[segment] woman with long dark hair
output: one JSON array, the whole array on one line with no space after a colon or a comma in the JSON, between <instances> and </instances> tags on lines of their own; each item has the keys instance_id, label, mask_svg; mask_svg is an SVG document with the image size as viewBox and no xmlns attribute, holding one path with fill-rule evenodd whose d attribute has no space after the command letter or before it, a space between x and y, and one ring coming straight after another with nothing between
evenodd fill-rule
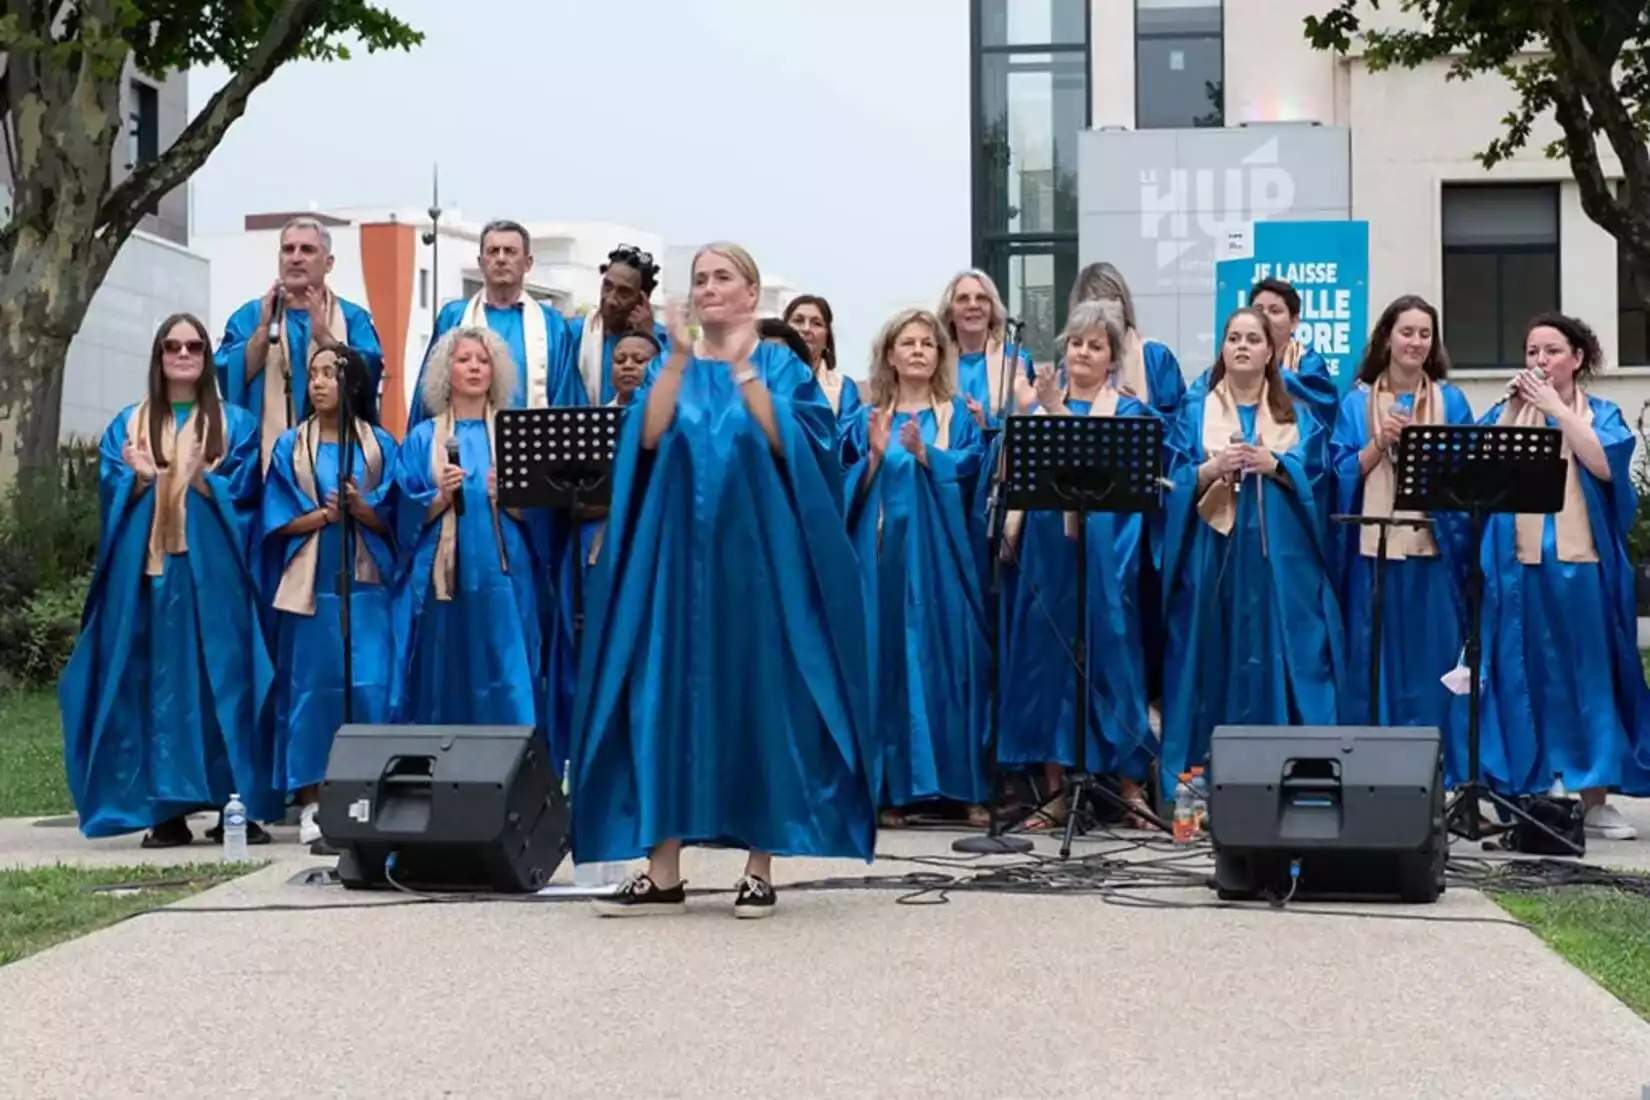
<instances>
[{"instance_id":1,"label":"woman with long dark hair","mask_svg":"<svg viewBox=\"0 0 1650 1100\"><path fill-rule=\"evenodd\" d=\"M313 352L307 373L310 416L276 440L261 504L263 588L273 614L276 785L301 806L300 843L311 843L321 836L315 817L334 733L344 721L344 666L338 586L342 548L342 515L347 509L355 526L350 596L352 720L375 724L389 721L391 669L395 660L388 592L394 577L392 490L397 448L392 438L377 426L376 404L367 374L328 345ZM352 423L341 423L340 378L347 390ZM341 477L342 450L347 442L351 451L350 473Z\"/></svg>"},{"instance_id":2,"label":"woman with long dark hair","mask_svg":"<svg viewBox=\"0 0 1650 1100\"><path fill-rule=\"evenodd\" d=\"M1461 590L1468 536L1461 514L1420 515L1394 512L1397 478L1394 460L1400 432L1406 425L1472 424L1472 412L1464 392L1447 381L1449 362L1435 308L1422 298L1407 294L1386 306L1369 337L1354 388L1342 399L1331 442L1334 510L1339 514L1431 520L1427 528L1392 526L1388 531L1383 580L1381 653L1371 652L1373 580L1379 535L1375 526L1339 525L1330 534L1346 631L1347 668L1353 671L1342 686L1341 711L1346 721L1366 721L1370 713L1368 670L1378 658L1381 699L1375 724L1447 728L1452 697L1440 680L1458 661L1465 626ZM1446 775L1461 778L1464 747L1450 737L1446 744Z\"/></svg>"},{"instance_id":3,"label":"woman with long dark hair","mask_svg":"<svg viewBox=\"0 0 1650 1100\"><path fill-rule=\"evenodd\" d=\"M1514 379L1514 393L1483 414L1480 424L1558 428L1568 468L1563 508L1554 515L1494 515L1489 519L1479 555L1485 576L1482 622L1482 769L1487 783L1510 796L1547 793L1556 779L1581 797L1588 834L1607 839L1635 839L1637 830L1605 798L1613 786L1638 795L1650 793L1645 758L1650 748L1639 729L1650 723L1650 706L1638 650L1633 576L1625 541L1638 507L1630 470L1636 440L1617 405L1587 392L1587 383L1604 364L1598 338L1584 321L1551 312L1532 319L1525 333L1525 368Z\"/></svg>"},{"instance_id":4,"label":"woman with long dark hair","mask_svg":"<svg viewBox=\"0 0 1650 1100\"><path fill-rule=\"evenodd\" d=\"M222 404L211 370L212 348L203 324L190 314L166 318L153 338L146 399L120 412L104 434L100 448L101 526L98 562L75 649L59 685L69 784L86 837L102 837L147 830L144 847L171 847L191 844L190 813L222 806L236 793L247 806L249 843L267 843L270 837L256 822L280 817L283 805L272 780L267 703L272 669L260 622L260 601L249 559L261 478L260 425L247 410ZM207 836L221 840L221 821Z\"/></svg>"},{"instance_id":5,"label":"woman with long dark hair","mask_svg":"<svg viewBox=\"0 0 1650 1100\"><path fill-rule=\"evenodd\" d=\"M733 901L737 917L766 917L775 910L770 861L775 854L872 858L879 755L870 734L868 636L864 590L844 521L834 419L806 363L757 334L760 273L746 250L723 242L702 247L692 261L692 310L701 332L694 342L679 305L671 304L669 356L637 398L642 408L627 417L615 463L611 513L590 589L590 629L582 646L571 780L573 856L578 864L648 857L648 868L597 909L606 916L677 913L685 906L680 852L687 843L738 846L750 852Z\"/></svg>"},{"instance_id":6,"label":"woman with long dark hair","mask_svg":"<svg viewBox=\"0 0 1650 1100\"><path fill-rule=\"evenodd\" d=\"M838 362L834 326L834 315L827 300L818 295L806 294L792 299L785 308L781 319L798 332L810 354L804 361L811 368L818 383L839 422L845 421L863 404L860 390L856 381L841 371Z\"/></svg>"},{"instance_id":7,"label":"woman with long dark hair","mask_svg":"<svg viewBox=\"0 0 1650 1100\"><path fill-rule=\"evenodd\" d=\"M1139 331L1132 293L1121 271L1112 263L1101 262L1088 265L1080 271L1070 293L1069 308L1073 310L1084 301L1097 301L1114 305L1121 312L1125 339L1116 359L1115 373L1119 390L1169 418L1177 412L1186 394L1186 384L1177 358L1170 348L1159 341L1143 337Z\"/></svg>"},{"instance_id":8,"label":"woman with long dark hair","mask_svg":"<svg viewBox=\"0 0 1650 1100\"><path fill-rule=\"evenodd\" d=\"M1173 791L1178 774L1204 761L1216 725L1334 725L1337 720L1337 693L1342 667L1340 614L1326 557L1324 521L1315 504L1316 485L1328 474L1327 444L1321 424L1286 387L1280 375L1271 327L1263 315L1246 306L1228 316L1207 392L1190 392L1171 433L1176 466L1165 512L1164 582L1167 648L1160 780L1164 791Z\"/></svg>"}]
</instances>

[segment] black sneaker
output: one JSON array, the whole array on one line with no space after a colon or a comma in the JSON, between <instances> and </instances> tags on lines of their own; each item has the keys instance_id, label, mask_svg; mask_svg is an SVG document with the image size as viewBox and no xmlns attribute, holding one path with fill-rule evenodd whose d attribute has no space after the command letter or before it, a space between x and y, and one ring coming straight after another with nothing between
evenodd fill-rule
<instances>
[{"instance_id":1,"label":"black sneaker","mask_svg":"<svg viewBox=\"0 0 1650 1100\"><path fill-rule=\"evenodd\" d=\"M595 899L592 903L598 915L606 917L625 917L680 914L685 911L685 881L669 889L661 889L643 872L630 877L611 897Z\"/></svg>"},{"instance_id":2,"label":"black sneaker","mask_svg":"<svg viewBox=\"0 0 1650 1100\"><path fill-rule=\"evenodd\" d=\"M734 917L741 919L760 919L772 916L776 903L776 891L770 883L754 875L746 875L736 885L736 896L734 904Z\"/></svg>"}]
</instances>

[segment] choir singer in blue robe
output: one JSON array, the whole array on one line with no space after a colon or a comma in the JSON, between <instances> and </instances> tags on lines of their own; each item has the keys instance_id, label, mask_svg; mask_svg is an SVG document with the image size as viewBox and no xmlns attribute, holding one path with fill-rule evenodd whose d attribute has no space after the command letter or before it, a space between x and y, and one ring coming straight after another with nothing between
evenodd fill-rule
<instances>
[{"instance_id":1,"label":"choir singer in blue robe","mask_svg":"<svg viewBox=\"0 0 1650 1100\"><path fill-rule=\"evenodd\" d=\"M1584 384L1603 363L1598 339L1588 325L1570 316L1544 313L1529 324L1525 340L1525 371L1516 378L1514 394L1485 413L1480 424L1558 428L1568 466L1563 509L1555 515L1492 515L1488 522L1480 555L1484 573L1481 746L1484 780L1509 796L1547 793L1556 778L1583 800L1587 833L1603 839L1634 839L1637 831L1606 798L1608 790L1625 782L1637 789L1633 759L1647 715L1645 681L1637 646L1633 579L1625 541L1636 514L1637 498L1629 472L1636 441L1616 404L1588 394Z\"/></svg>"},{"instance_id":2,"label":"choir singer in blue robe","mask_svg":"<svg viewBox=\"0 0 1650 1100\"><path fill-rule=\"evenodd\" d=\"M570 373L570 395L562 404L606 405L612 403L616 393L612 377L614 353L622 333L651 321L650 298L656 288L660 269L651 253L623 243L610 252L606 263L600 267L601 280L597 310L573 320L569 325L572 369ZM668 339L663 327L652 325L656 339L662 344Z\"/></svg>"},{"instance_id":3,"label":"choir singer in blue robe","mask_svg":"<svg viewBox=\"0 0 1650 1100\"><path fill-rule=\"evenodd\" d=\"M863 405L858 383L839 368L834 330L834 314L827 300L817 295L805 294L792 299L786 306L781 319L799 334L809 354L803 359L813 370L816 379L839 422L844 422Z\"/></svg>"},{"instance_id":4,"label":"choir singer in blue robe","mask_svg":"<svg viewBox=\"0 0 1650 1100\"><path fill-rule=\"evenodd\" d=\"M259 597L249 559L261 473L258 423L245 409L221 404L210 370L211 345L202 322L181 313L164 321L153 339L146 400L119 413L103 436L100 452L100 538L98 561L77 641L59 687L69 785L86 837L104 837L149 829L142 845L157 848L191 844L189 813L223 805L237 793L248 807L250 843L267 843L270 837L255 821L279 818L283 805L272 779L267 702L272 671L259 619ZM221 820L208 837L221 840Z\"/></svg>"},{"instance_id":5,"label":"choir singer in blue robe","mask_svg":"<svg viewBox=\"0 0 1650 1100\"><path fill-rule=\"evenodd\" d=\"M733 845L750 851L733 906L738 917L761 917L773 912L772 855L872 858L880 777L870 731L866 599L844 521L833 417L808 367L783 348L759 340L754 317L761 287L757 267L746 251L728 243L700 248L692 262L692 305L703 339L694 345L679 308L671 306L669 358L641 394L620 440L605 550L591 580L589 628L582 648L571 787L573 855L578 863L649 857L648 868L597 909L606 916L680 912L685 903L679 855L684 844Z\"/></svg>"},{"instance_id":6,"label":"choir singer in blue robe","mask_svg":"<svg viewBox=\"0 0 1650 1100\"><path fill-rule=\"evenodd\" d=\"M981 270L965 270L952 277L942 293L936 313L958 352L958 387L980 428L996 424L1016 408L1028 406L1033 358L1026 349L1007 346L1007 311L994 281ZM1013 362L1006 362L1010 350L1017 351Z\"/></svg>"},{"instance_id":7,"label":"choir singer in blue robe","mask_svg":"<svg viewBox=\"0 0 1650 1100\"><path fill-rule=\"evenodd\" d=\"M1327 561L1325 524L1314 503L1319 481L1328 475L1327 441L1317 419L1282 383L1271 329L1264 316L1246 306L1228 317L1207 393L1190 393L1172 432L1177 466L1165 511L1164 589L1167 653L1160 781L1171 792L1180 773L1205 762L1212 729L1218 725L1336 725L1337 693L1342 667L1340 614Z\"/></svg>"},{"instance_id":8,"label":"choir singer in blue robe","mask_svg":"<svg viewBox=\"0 0 1650 1100\"><path fill-rule=\"evenodd\" d=\"M1179 362L1173 351L1160 341L1144 338L1138 330L1132 293L1120 270L1110 262L1088 264L1079 274L1071 291L1069 308L1073 310L1082 302L1093 301L1112 304L1121 312L1124 334L1122 347L1115 360L1116 385L1123 395L1131 397L1167 417L1176 414L1186 394L1186 385Z\"/></svg>"},{"instance_id":9,"label":"choir singer in blue robe","mask_svg":"<svg viewBox=\"0 0 1650 1100\"><path fill-rule=\"evenodd\" d=\"M873 347L870 406L862 406L842 424L854 452L866 456L847 471L848 529L874 597L872 655L875 672L874 735L882 748L882 826L902 827L907 808L941 799L964 803L977 827L988 826L984 754L989 702L989 654L983 598L969 515L983 444L980 428L955 390L955 353L935 316L924 310L906 310L882 328Z\"/></svg>"},{"instance_id":10,"label":"choir singer in blue robe","mask_svg":"<svg viewBox=\"0 0 1650 1100\"><path fill-rule=\"evenodd\" d=\"M432 350L447 333L459 328L487 328L497 334L510 352L517 374L511 390L515 401L526 407L537 408L584 403L574 370L577 339L560 312L552 304L536 300L526 289L526 279L534 264L530 234L519 222L499 218L483 226L477 260L485 284L468 299L449 302L440 310L411 401L409 428L434 415L423 399L425 375Z\"/></svg>"},{"instance_id":11,"label":"choir singer in blue robe","mask_svg":"<svg viewBox=\"0 0 1650 1100\"><path fill-rule=\"evenodd\" d=\"M359 362L340 362L337 350L322 347L311 356L308 373L311 415L277 441L264 488L261 510L263 585L274 615L275 703L275 769L279 787L301 807L299 842L309 844L322 837L316 820L319 792L335 732L344 722L343 643L338 581L342 558L341 511L347 508L353 518L352 584L350 589L351 721L378 725L388 721L391 672L395 659L388 592L395 574L391 498L397 449L391 437L376 425L376 403ZM352 423L346 427L340 423L340 375L347 382ZM341 477L341 450L347 434L351 453L350 474Z\"/></svg>"},{"instance_id":12,"label":"choir singer in blue robe","mask_svg":"<svg viewBox=\"0 0 1650 1100\"><path fill-rule=\"evenodd\" d=\"M1465 626L1461 587L1468 535L1461 513L1394 513L1397 479L1393 455L1405 425L1472 424L1472 414L1466 396L1446 379L1450 363L1439 332L1437 310L1418 296L1402 296L1384 309L1368 340L1355 388L1343 398L1330 447L1333 469L1334 512L1346 515L1431 519L1429 528L1389 527L1383 576L1379 725L1436 727L1446 735L1446 778L1463 779L1465 759L1464 730L1451 731L1449 719L1452 697L1440 679L1459 661ZM1342 719L1362 723L1369 719L1374 565L1379 545L1378 528L1339 524L1330 532L1346 629L1347 676L1339 699Z\"/></svg>"},{"instance_id":13,"label":"choir singer in blue robe","mask_svg":"<svg viewBox=\"0 0 1650 1100\"><path fill-rule=\"evenodd\" d=\"M452 330L431 350L421 396L434 415L408 431L396 463L396 542L404 563L392 601L397 652L392 678L392 709L397 721L419 724L534 726L549 732L539 597L546 564L535 554L524 518L496 506L494 420L497 410L511 407L517 372L503 341L490 329L478 327Z\"/></svg>"},{"instance_id":14,"label":"choir singer in blue robe","mask_svg":"<svg viewBox=\"0 0 1650 1100\"><path fill-rule=\"evenodd\" d=\"M368 310L335 294L326 282L334 264L331 231L314 217L298 217L288 222L280 233L279 278L261 298L247 302L231 315L214 362L222 395L227 402L250 410L259 423L263 465L267 468L276 439L308 415L306 367L313 349L338 342L359 350L369 366L372 393L377 391L382 372L382 348Z\"/></svg>"},{"instance_id":15,"label":"choir singer in blue robe","mask_svg":"<svg viewBox=\"0 0 1650 1100\"><path fill-rule=\"evenodd\" d=\"M1097 512L1087 515L1087 561L1076 559L1076 515L1012 512L1005 519L1002 555L1013 567L1006 619L1006 653L1001 695L999 760L1008 767L1041 766L1048 799L1023 825L1030 832L1064 825L1068 812L1062 788L1064 770L1076 766L1076 676L1071 639L1076 635L1076 570L1087 569L1086 647L1090 663L1085 760L1088 773L1117 776L1122 796L1132 804L1149 809L1144 791L1157 745L1149 720L1147 662L1144 642L1143 569L1150 556L1146 516ZM1074 307L1062 338L1066 387L1052 367L1039 368L1036 386L1037 416L1156 417L1155 411L1117 389L1119 358L1127 339L1121 311L1109 302L1090 298Z\"/></svg>"}]
</instances>

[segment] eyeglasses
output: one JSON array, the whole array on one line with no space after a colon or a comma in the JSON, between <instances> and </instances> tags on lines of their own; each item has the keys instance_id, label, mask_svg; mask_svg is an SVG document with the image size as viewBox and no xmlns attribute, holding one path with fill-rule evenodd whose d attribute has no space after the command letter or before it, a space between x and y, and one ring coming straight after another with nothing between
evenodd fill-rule
<instances>
[{"instance_id":1,"label":"eyeglasses","mask_svg":"<svg viewBox=\"0 0 1650 1100\"><path fill-rule=\"evenodd\" d=\"M162 348L166 353L175 355L181 352L186 352L191 355L201 355L204 351L205 346L204 341L197 339L182 340L166 339L162 343Z\"/></svg>"}]
</instances>

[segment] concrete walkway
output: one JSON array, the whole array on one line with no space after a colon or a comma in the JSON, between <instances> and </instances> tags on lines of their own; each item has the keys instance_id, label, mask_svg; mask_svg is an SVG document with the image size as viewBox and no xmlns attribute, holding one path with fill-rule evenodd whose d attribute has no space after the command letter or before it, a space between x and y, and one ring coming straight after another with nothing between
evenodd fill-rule
<instances>
[{"instance_id":1,"label":"concrete walkway","mask_svg":"<svg viewBox=\"0 0 1650 1100\"><path fill-rule=\"evenodd\" d=\"M600 922L579 903L438 904L287 884L292 875L318 862L287 841L256 851L276 865L164 912L147 915L0 969L0 1096L33 1100L146 1097L717 1097L1119 1096L1304 1097L1637 1097L1650 1079L1650 1027L1475 893L1453 887L1436 907L1338 906L1333 916L1296 909L1216 909L1207 890L1170 891L1179 908L1133 908L1087 897L955 895L944 905L897 905L894 891L785 892L771 922L734 922L725 896L700 899L685 918ZM176 851L154 860L130 839L90 843L69 829L0 821L0 864L182 862ZM889 859L875 866L799 860L782 866L781 882L919 869ZM696 887L727 887L741 867L736 853L692 852L687 872ZM893 857L948 853L950 834L885 834L879 848ZM1650 843L1598 846L1610 862L1650 862ZM1632 810L1650 837L1650 811Z\"/></svg>"}]
</instances>

